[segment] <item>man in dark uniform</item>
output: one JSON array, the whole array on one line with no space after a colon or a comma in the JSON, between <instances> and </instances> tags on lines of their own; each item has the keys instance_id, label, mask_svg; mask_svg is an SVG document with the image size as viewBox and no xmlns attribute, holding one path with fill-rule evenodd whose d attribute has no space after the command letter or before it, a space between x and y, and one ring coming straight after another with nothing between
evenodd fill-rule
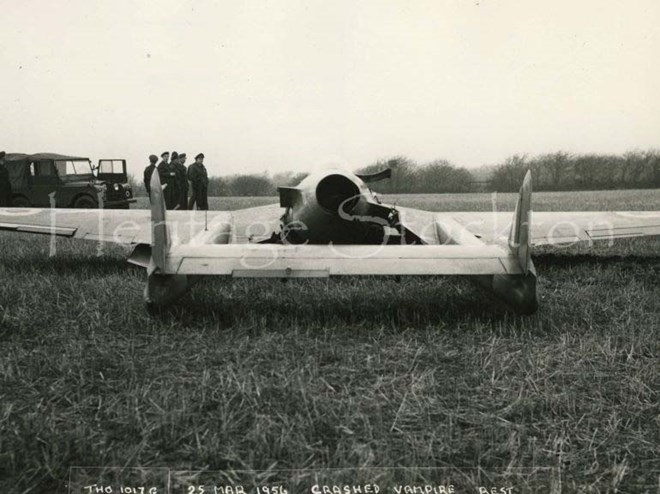
<instances>
[{"instance_id":1,"label":"man in dark uniform","mask_svg":"<svg viewBox=\"0 0 660 494\"><path fill-rule=\"evenodd\" d=\"M208 185L208 176L207 171L203 163L204 157L204 153L199 153L195 158L195 162L188 168L187 177L191 184L192 190L188 209L192 210L194 205L196 204L198 210L208 210L208 199L207 195Z\"/></svg>"},{"instance_id":2,"label":"man in dark uniform","mask_svg":"<svg viewBox=\"0 0 660 494\"><path fill-rule=\"evenodd\" d=\"M144 181L144 185L149 198L150 198L150 194L151 190L150 184L151 178L153 173L156 168L156 164L158 157L152 154L149 157L150 164L145 168L143 177Z\"/></svg>"},{"instance_id":3,"label":"man in dark uniform","mask_svg":"<svg viewBox=\"0 0 660 494\"><path fill-rule=\"evenodd\" d=\"M0 207L11 207L11 185L8 171L4 164L5 152L0 150Z\"/></svg>"},{"instance_id":4,"label":"man in dark uniform","mask_svg":"<svg viewBox=\"0 0 660 494\"><path fill-rule=\"evenodd\" d=\"M166 206L167 209L173 209L176 205L176 193L174 189L176 188L176 169L174 163L178 155L175 151L172 154L172 161L168 162L169 153L165 152L161 155L163 159L158 166L158 170L161 183L165 188L163 193Z\"/></svg>"},{"instance_id":5,"label":"man in dark uniform","mask_svg":"<svg viewBox=\"0 0 660 494\"><path fill-rule=\"evenodd\" d=\"M187 169L185 165L186 157L186 153L180 153L176 164L177 174L177 185L178 209L183 210L188 209L188 192Z\"/></svg>"},{"instance_id":6,"label":"man in dark uniform","mask_svg":"<svg viewBox=\"0 0 660 494\"><path fill-rule=\"evenodd\" d=\"M161 154L161 157L162 161L160 162L165 162L165 163L169 162L170 153L166 151Z\"/></svg>"}]
</instances>

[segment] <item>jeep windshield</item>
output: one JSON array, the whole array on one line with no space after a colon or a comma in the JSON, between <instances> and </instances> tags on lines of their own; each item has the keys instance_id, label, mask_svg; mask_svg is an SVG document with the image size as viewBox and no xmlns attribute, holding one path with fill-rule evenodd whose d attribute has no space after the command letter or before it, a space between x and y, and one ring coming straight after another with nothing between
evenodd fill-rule
<instances>
[{"instance_id":1,"label":"jeep windshield","mask_svg":"<svg viewBox=\"0 0 660 494\"><path fill-rule=\"evenodd\" d=\"M95 178L92 172L90 160L56 160L54 161L59 177L63 180L89 180Z\"/></svg>"}]
</instances>

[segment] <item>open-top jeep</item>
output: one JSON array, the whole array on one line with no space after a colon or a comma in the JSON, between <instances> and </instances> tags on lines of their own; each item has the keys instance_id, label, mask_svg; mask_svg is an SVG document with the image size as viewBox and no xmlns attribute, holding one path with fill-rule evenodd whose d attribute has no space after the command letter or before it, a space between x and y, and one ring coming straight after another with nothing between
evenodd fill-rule
<instances>
[{"instance_id":1,"label":"open-top jeep","mask_svg":"<svg viewBox=\"0 0 660 494\"><path fill-rule=\"evenodd\" d=\"M99 160L98 167L92 167L90 158L66 156L50 153L29 154L9 153L5 157L5 165L9 172L12 191L12 205L16 207L51 207L54 203L56 207L91 208L129 208L129 204L137 201L133 197L132 187L128 184L125 159Z\"/></svg>"}]
</instances>

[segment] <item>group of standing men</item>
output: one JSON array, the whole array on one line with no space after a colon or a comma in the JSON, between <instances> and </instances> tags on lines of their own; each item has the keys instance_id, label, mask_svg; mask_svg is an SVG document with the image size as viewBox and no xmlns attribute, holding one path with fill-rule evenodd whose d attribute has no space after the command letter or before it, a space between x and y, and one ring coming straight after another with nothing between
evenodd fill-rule
<instances>
[{"instance_id":1,"label":"group of standing men","mask_svg":"<svg viewBox=\"0 0 660 494\"><path fill-rule=\"evenodd\" d=\"M170 152L162 152L161 157L161 162L156 166L158 158L155 154L149 157L150 163L144 171L144 183L148 194L150 195L150 183L153 172L157 169L161 183L164 187L163 194L167 209L192 210L196 204L198 210L208 210L208 176L207 171L203 163L205 154L199 153L195 158L195 162L188 167L185 166L186 154L173 151L170 158ZM189 188L193 190L189 198Z\"/></svg>"}]
</instances>

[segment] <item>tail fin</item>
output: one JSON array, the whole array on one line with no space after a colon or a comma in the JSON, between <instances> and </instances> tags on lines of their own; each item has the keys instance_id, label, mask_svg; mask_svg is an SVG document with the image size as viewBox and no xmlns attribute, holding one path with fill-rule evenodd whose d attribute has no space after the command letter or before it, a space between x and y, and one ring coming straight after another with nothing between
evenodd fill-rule
<instances>
[{"instance_id":1,"label":"tail fin","mask_svg":"<svg viewBox=\"0 0 660 494\"><path fill-rule=\"evenodd\" d=\"M163 191L159 177L159 172L155 169L150 179L151 223L152 232L151 249L151 261L148 269L150 274L158 269L163 270L165 265L165 260L171 244L166 221L166 208Z\"/></svg>"},{"instance_id":2,"label":"tail fin","mask_svg":"<svg viewBox=\"0 0 660 494\"><path fill-rule=\"evenodd\" d=\"M531 257L531 197L532 193L531 172L527 171L521 187L509 237L509 245L511 253L518 263L524 274L498 274L491 276L478 276L474 278L478 284L484 287L497 298L502 301L519 314L533 314L537 309L538 305L536 289L536 272Z\"/></svg>"},{"instance_id":3,"label":"tail fin","mask_svg":"<svg viewBox=\"0 0 660 494\"><path fill-rule=\"evenodd\" d=\"M531 171L528 170L521 186L509 238L509 245L513 254L517 257L519 263L522 270L526 274L533 269L531 258L531 206L532 186Z\"/></svg>"}]
</instances>

